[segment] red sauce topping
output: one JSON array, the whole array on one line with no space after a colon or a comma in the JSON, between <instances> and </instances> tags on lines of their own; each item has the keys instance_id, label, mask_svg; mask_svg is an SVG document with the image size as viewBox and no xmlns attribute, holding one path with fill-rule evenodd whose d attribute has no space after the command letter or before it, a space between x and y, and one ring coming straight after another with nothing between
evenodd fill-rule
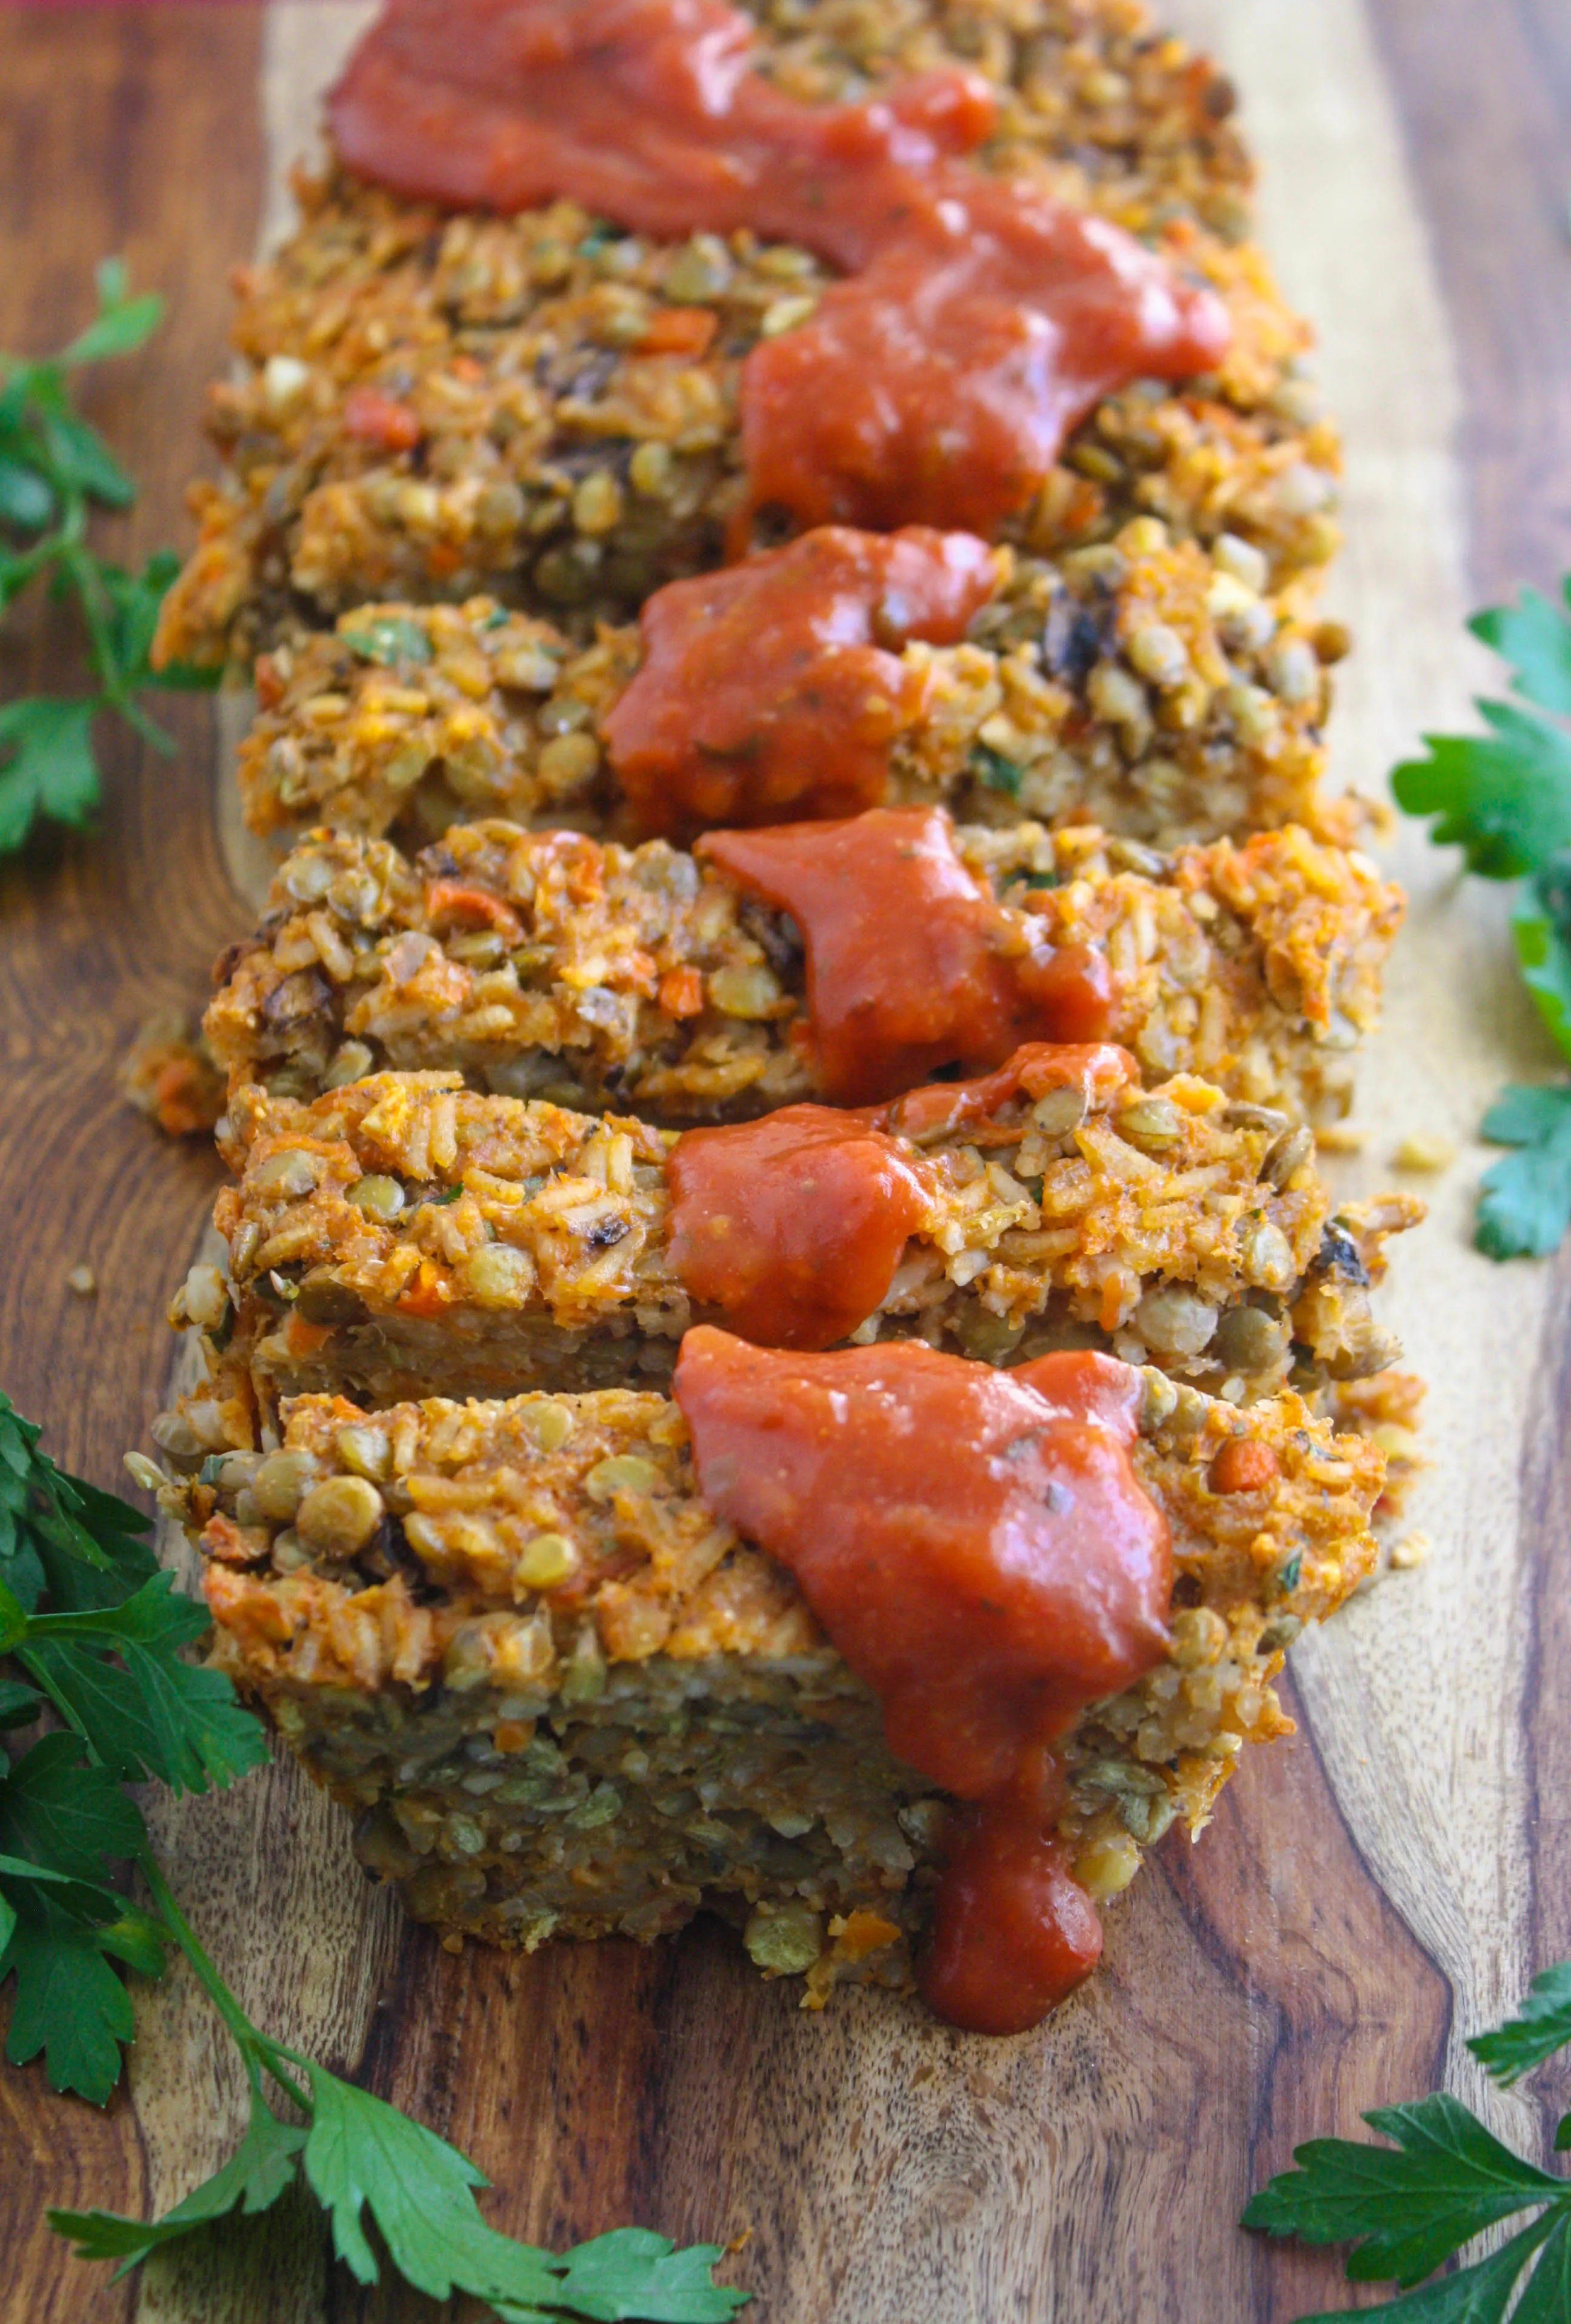
<instances>
[{"instance_id":1,"label":"red sauce topping","mask_svg":"<svg viewBox=\"0 0 1571 2324\"><path fill-rule=\"evenodd\" d=\"M949 1134L969 1122L996 1116L1018 1096L1034 1102L1052 1089L1079 1086L1088 1109L1105 1107L1113 1093L1139 1079L1135 1059L1117 1047L1024 1047L997 1074L970 1083L934 1084L880 1111L841 1111L810 1104L787 1108L753 1122L687 1132L677 1140L668 1163L670 1254L675 1275L698 1305L719 1309L740 1337L765 1346L818 1350L845 1338L883 1303L910 1236L921 1226L931 1199L923 1157L904 1140Z\"/></svg>"},{"instance_id":2,"label":"red sauce topping","mask_svg":"<svg viewBox=\"0 0 1571 2324\"><path fill-rule=\"evenodd\" d=\"M876 1127L872 1116L800 1104L747 1124L687 1132L677 1141L667 1166L672 1201L669 1249L675 1274L695 1302L720 1309L740 1337L764 1345L810 1350L828 1348L861 1324L886 1296L909 1236L921 1222L930 1202L918 1157Z\"/></svg>"},{"instance_id":3,"label":"red sauce topping","mask_svg":"<svg viewBox=\"0 0 1571 2324\"><path fill-rule=\"evenodd\" d=\"M730 569L667 586L649 597L640 617L644 662L602 725L616 773L644 832L679 839L703 828L851 815L885 796L891 742L923 713L924 679L897 657L905 642L956 643L997 586L997 557L978 539L913 527L883 537L829 527Z\"/></svg>"},{"instance_id":4,"label":"red sauce topping","mask_svg":"<svg viewBox=\"0 0 1571 2324\"><path fill-rule=\"evenodd\" d=\"M1101 958L1031 944L957 856L949 818L938 808L877 809L851 820L754 832L713 832L695 850L750 892L794 918L805 947L808 1014L820 1075L827 1096L847 1102L877 1102L953 1062L972 1069L993 1066L1023 1040L1097 1039L1106 1028L1112 1000L1111 976Z\"/></svg>"},{"instance_id":5,"label":"red sauce topping","mask_svg":"<svg viewBox=\"0 0 1571 2324\"><path fill-rule=\"evenodd\" d=\"M909 1342L811 1356L764 1351L703 1326L684 1338L673 1389L690 1428L700 1489L714 1512L788 1568L840 1654L880 1698L888 1747L933 1783L973 1805L947 1861L922 1984L930 2004L956 2023L987 2032L1023 2031L1086 1974L1098 1953L1093 1907L1070 1877L1052 1827L1062 1797L1052 1747L1087 1704L1129 1687L1163 1657L1172 1574L1168 1528L1130 1462L1140 1392L1137 1375L1111 1359L1093 1354L1054 1354L1006 1374Z\"/></svg>"},{"instance_id":6,"label":"red sauce topping","mask_svg":"<svg viewBox=\"0 0 1571 2324\"><path fill-rule=\"evenodd\" d=\"M916 519L985 530L1022 504L1051 467L1065 431L1105 395L1134 376L1185 377L1213 367L1227 345L1227 317L1213 293L1181 285L1162 261L1112 224L1064 209L1036 188L988 177L964 161L994 130L997 99L978 75L949 67L855 105L806 106L750 70L751 24L721 0L395 0L358 48L328 104L333 134L348 165L415 196L510 211L567 196L632 229L663 235L741 228L807 244L848 273L802 329L758 345L743 367L742 433L753 508L777 502L804 525L833 518L880 526Z\"/></svg>"},{"instance_id":7,"label":"red sauce topping","mask_svg":"<svg viewBox=\"0 0 1571 2324\"><path fill-rule=\"evenodd\" d=\"M1054 465L1067 434L1100 401L1136 376L1179 379L1212 367L1227 344L1225 314L1212 294L1181 290L1162 263L1110 222L1065 208L1019 184L952 164L931 173L929 198L885 233L860 270L826 292L810 319L751 351L743 368L742 447L752 508L781 507L801 525L839 521L880 528L908 521L990 534L1033 497Z\"/></svg>"}]
</instances>

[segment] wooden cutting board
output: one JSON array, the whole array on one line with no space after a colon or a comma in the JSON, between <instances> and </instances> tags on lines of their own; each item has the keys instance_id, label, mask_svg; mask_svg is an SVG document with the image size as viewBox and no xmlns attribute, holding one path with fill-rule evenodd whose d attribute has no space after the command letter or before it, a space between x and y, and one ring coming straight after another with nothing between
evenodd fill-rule
<instances>
[{"instance_id":1,"label":"wooden cutting board","mask_svg":"<svg viewBox=\"0 0 1571 2324\"><path fill-rule=\"evenodd\" d=\"M965 2038L887 1998L850 1995L816 2020L751 1976L730 1937L705 1925L652 1952L614 1943L519 1960L446 1953L353 1871L337 1819L286 1768L158 1820L176 1889L253 2014L454 2137L492 2175L497 2224L554 2243L634 2219L686 2238L749 2236L733 2267L761 2324L1263 2324L1345 2301L1338 2261L1264 2248L1235 2227L1247 2193L1308 2135L1354 2131L1360 2108L1452 2080L1503 2132L1548 2159L1536 2097L1484 2092L1461 2042L1571 1944L1571 1712L1557 1683L1571 1644L1571 1513L1566 1464L1571 1260L1493 1268L1468 1247L1477 1118L1500 1081L1552 1069L1507 965L1502 905L1405 832L1391 852L1414 902L1356 1117L1369 1136L1348 1182L1373 1187L1410 1130L1458 1141L1429 1229L1399 1256L1389 1305L1430 1389L1431 1470L1411 1516L1435 1545L1422 1569L1383 1582L1296 1655L1300 1736L1249 1760L1198 1849L1175 1835L1110 1920L1107 1960L1093 1986L1039 2034L1002 2044ZM1175 12L1236 73L1264 174L1263 234L1291 294L1322 327L1325 381L1348 434L1347 545L1333 601L1358 634L1333 732L1342 777L1373 788L1422 726L1455 722L1488 664L1462 634L1466 608L1571 564L1571 258L1565 225L1571 28L1562 0L1173 0ZM44 841L0 876L0 1379L61 1460L109 1484L160 1402L170 1359L161 1311L198 1240L217 1171L209 1155L162 1145L115 1101L115 1056L143 1018L198 991L210 955L243 926L213 819L214 706L175 702L176 761L115 742L98 832ZM0 148L9 227L0 281L0 346L52 346L82 320L92 263L116 249L172 303L155 346L92 385L91 408L147 486L124 533L127 553L179 536L202 383L223 362L227 266L279 218L283 173L357 10L326 1L4 12ZM46 2233L43 2203L164 2208L217 2163L235 2135L238 2078L207 2010L181 1975L140 1998L130 2083L104 2116L48 2094L38 2070L0 2070L0 2324L303 2324L435 2317L427 2302L360 2292L331 2268L315 2213L280 2213L112 2289ZM0 693L70 683L69 647L52 619L0 651ZM83 1300L64 1281L84 1261L100 1287Z\"/></svg>"}]
</instances>

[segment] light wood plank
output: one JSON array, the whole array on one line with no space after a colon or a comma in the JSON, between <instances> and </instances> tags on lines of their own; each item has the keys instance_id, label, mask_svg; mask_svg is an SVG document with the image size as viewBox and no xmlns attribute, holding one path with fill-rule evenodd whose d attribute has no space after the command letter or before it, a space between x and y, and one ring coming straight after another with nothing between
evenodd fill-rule
<instances>
[{"instance_id":1,"label":"light wood plank","mask_svg":"<svg viewBox=\"0 0 1571 2324\"><path fill-rule=\"evenodd\" d=\"M1474 1132L1503 1079L1541 1076L1553 1060L1511 968L1503 898L1475 882L1457 890L1453 860L1405 825L1384 854L1410 894L1410 924L1392 966L1384 1025L1361 1065L1359 1115L1370 1148L1348 1179L1364 1192L1385 1181L1393 1148L1409 1130L1453 1139L1460 1159L1432 1191L1433 1219L1399 1256L1386 1307L1430 1388L1426 1426L1435 1462L1411 1511L1436 1545L1429 1565L1382 1584L1293 1657L1318 1748L1364 1858L1456 1994L1450 2068L1459 2085L1519 2135L1530 2122L1527 2100L1492 2096L1461 2039L1513 2002L1529 1973L1530 1839L1524 1727L1507 1709L1520 1702L1530 1643L1525 1619L1529 1555L1520 1460L1554 1276L1547 1267L1492 1265L1470 1246L1475 1185L1490 1156ZM1335 763L1349 781L1372 788L1428 729L1472 724L1467 696L1490 662L1462 632L1472 602L1466 573L1457 355L1368 20L1353 0L1244 5L1197 0L1189 15L1237 76L1265 171L1262 227L1291 295L1318 319L1323 380L1347 437L1346 549L1331 595L1358 639L1332 729Z\"/></svg>"}]
</instances>

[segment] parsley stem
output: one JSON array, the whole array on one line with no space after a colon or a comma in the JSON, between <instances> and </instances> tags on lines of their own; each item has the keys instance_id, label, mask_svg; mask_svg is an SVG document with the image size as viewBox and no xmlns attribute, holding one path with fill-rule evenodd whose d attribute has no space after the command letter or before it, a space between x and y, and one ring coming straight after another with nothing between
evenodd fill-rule
<instances>
[{"instance_id":1,"label":"parsley stem","mask_svg":"<svg viewBox=\"0 0 1571 2324\"><path fill-rule=\"evenodd\" d=\"M240 2050L253 2089L261 2096L258 2069L263 2066L297 2103L308 2111L310 2099L279 2060L304 2064L291 2051L273 2043L251 2023L186 1918L170 1889L150 1844L144 1840L135 1858L168 1934L179 1948ZM63 1720L81 1738L89 1757L97 1765L104 1764L69 1702L53 1682L45 1659L22 1646L14 1655L48 1696Z\"/></svg>"},{"instance_id":2,"label":"parsley stem","mask_svg":"<svg viewBox=\"0 0 1571 2324\"><path fill-rule=\"evenodd\" d=\"M60 556L66 544L65 528L61 526L45 534L28 549L6 562L5 585L7 601L19 595L26 586L43 569Z\"/></svg>"},{"instance_id":3,"label":"parsley stem","mask_svg":"<svg viewBox=\"0 0 1571 2324\"><path fill-rule=\"evenodd\" d=\"M194 1932L173 1895L150 1845L144 1845L136 1858L160 1914L242 2053L254 2089L257 2084L253 2064L263 2066L304 2111L310 2111L310 2097L280 2061L292 2061L294 2053L271 2042L252 2024Z\"/></svg>"},{"instance_id":4,"label":"parsley stem","mask_svg":"<svg viewBox=\"0 0 1571 2324\"><path fill-rule=\"evenodd\" d=\"M47 1663L35 1653L28 1651L23 1646L12 1649L16 1659L48 1696L54 1708L69 1729L79 1737L90 1759L96 1764L102 1764L74 1708L51 1678Z\"/></svg>"}]
</instances>

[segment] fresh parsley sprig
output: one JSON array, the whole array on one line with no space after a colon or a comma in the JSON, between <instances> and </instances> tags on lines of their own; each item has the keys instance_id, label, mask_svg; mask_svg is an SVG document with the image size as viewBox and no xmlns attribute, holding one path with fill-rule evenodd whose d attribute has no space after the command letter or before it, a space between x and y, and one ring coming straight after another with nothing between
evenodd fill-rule
<instances>
[{"instance_id":1,"label":"fresh parsley sprig","mask_svg":"<svg viewBox=\"0 0 1571 2324\"><path fill-rule=\"evenodd\" d=\"M206 687L215 677L177 664L154 672L148 659L161 600L179 566L171 551L156 552L135 572L96 555L87 536L94 509L124 510L136 499L136 485L99 435L70 403L70 376L88 364L136 350L160 324L164 301L156 294L130 295L123 262L107 259L96 272L98 311L93 322L52 359L26 361L0 355L0 613L32 584L48 577L55 594L76 600L96 688L81 696L28 696L0 705L0 854L18 848L40 816L79 827L100 797L93 722L104 711L117 715L160 751L172 752L173 741L135 699L144 688Z\"/></svg>"},{"instance_id":2,"label":"fresh parsley sprig","mask_svg":"<svg viewBox=\"0 0 1571 2324\"><path fill-rule=\"evenodd\" d=\"M251 2092L248 2128L230 2160L161 2219L146 2222L99 2210L48 2215L85 2259L116 2261L122 2274L169 2244L233 2213L258 2214L301 2181L328 2214L335 2252L362 2284L377 2282L383 2256L408 2283L438 2300L460 2292L484 2301L502 2324L646 2319L648 2324L726 2324L745 2297L712 2282L718 2246L677 2248L651 2230L620 2228L559 2255L516 2242L485 2224L474 2195L487 2181L470 2161L427 2128L262 2032L246 2015L183 1914L155 1855L129 1783L157 1779L179 1793L225 1786L267 1759L266 1734L223 1675L184 1658L208 1627L207 1613L158 1568L140 1512L59 1470L38 1448L39 1432L0 1395L0 1731L45 1729L14 1761L0 1752L0 1984L14 1982L6 2057L21 2065L42 2053L51 2086L105 2104L118 2080L135 2014L121 1969L157 1978L170 1946L182 1952L239 2051ZM152 1910L133 1904L124 1887L133 1868L145 1883Z\"/></svg>"},{"instance_id":3,"label":"fresh parsley sprig","mask_svg":"<svg viewBox=\"0 0 1571 2324\"><path fill-rule=\"evenodd\" d=\"M1459 844L1469 869L1486 878L1522 881L1511 925L1520 973L1551 1036L1565 1056L1571 1056L1571 618L1556 602L1527 588L1516 605L1483 612L1468 624L1473 632L1512 665L1515 701L1483 699L1476 705L1490 731L1476 736L1425 736L1428 757L1399 765L1391 779L1398 804L1413 816L1434 817L1431 835L1438 844ZM1484 1175L1475 1237L1480 1249L1493 1259L1542 1255L1556 1248L1571 1224L1571 1084L1509 1087L1484 1120L1482 1136L1513 1150ZM1571 608L1571 577L1562 592Z\"/></svg>"},{"instance_id":4,"label":"fresh parsley sprig","mask_svg":"<svg viewBox=\"0 0 1571 2324\"><path fill-rule=\"evenodd\" d=\"M1353 2243L1346 2275L1357 2282L1395 2281L1400 2292L1375 2311L1402 2324L1501 2324L1511 2308L1513 2324L1566 2324L1571 2318L1571 2181L1542 2172L1496 2140L1471 2110L1443 2091L1416 2102L1374 2110L1363 2117L1391 2146L1334 2139L1315 2140L1294 2150L1295 2169L1274 2178L1253 2198L1243 2216L1244 2227L1318 2244ZM1571 1962L1549 1969L1536 1979L1519 2015L1467 2044L1495 2080L1509 2085L1571 2042ZM1498 2251L1454 2272L1423 2282L1476 2236L1530 2210L1533 2215ZM1554 2141L1557 2152L1571 2150L1571 2115L1560 2120ZM1299 2324L1336 2324L1335 2317L1322 2313Z\"/></svg>"}]
</instances>

